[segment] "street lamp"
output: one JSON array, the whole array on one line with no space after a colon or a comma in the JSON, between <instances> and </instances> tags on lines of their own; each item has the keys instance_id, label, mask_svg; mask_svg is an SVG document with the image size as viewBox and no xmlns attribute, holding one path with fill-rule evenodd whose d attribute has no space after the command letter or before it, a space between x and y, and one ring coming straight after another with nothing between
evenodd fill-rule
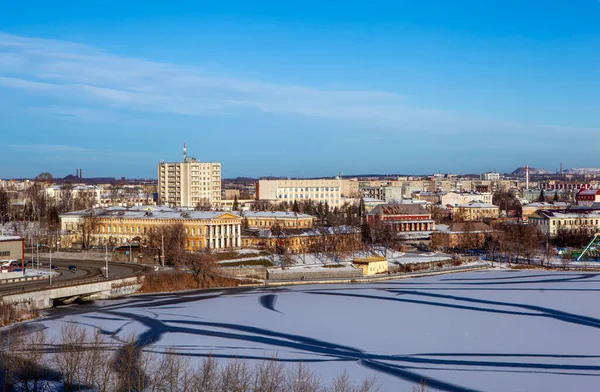
<instances>
[{"instance_id":1,"label":"street lamp","mask_svg":"<svg viewBox=\"0 0 600 392\"><path fill-rule=\"evenodd\" d=\"M106 242L105 245L105 277L107 280L109 276L108 263L108 242Z\"/></svg>"},{"instance_id":2,"label":"street lamp","mask_svg":"<svg viewBox=\"0 0 600 392\"><path fill-rule=\"evenodd\" d=\"M41 247L47 247L49 250L49 284L51 287L52 283L52 246L50 245L46 245L37 243L38 247L37 245L38 250ZM38 270L39 268L39 251L38 253Z\"/></svg>"}]
</instances>

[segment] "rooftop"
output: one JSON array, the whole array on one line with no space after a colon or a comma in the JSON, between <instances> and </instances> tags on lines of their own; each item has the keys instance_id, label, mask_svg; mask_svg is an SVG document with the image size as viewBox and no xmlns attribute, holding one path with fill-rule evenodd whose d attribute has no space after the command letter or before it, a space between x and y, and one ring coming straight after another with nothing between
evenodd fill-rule
<instances>
[{"instance_id":1,"label":"rooftop","mask_svg":"<svg viewBox=\"0 0 600 392\"><path fill-rule=\"evenodd\" d=\"M287 219L285 218L293 219L297 218L304 219L314 219L314 217L310 215L301 213L280 211L243 211L239 214L243 217L256 218L264 218Z\"/></svg>"},{"instance_id":2,"label":"rooftop","mask_svg":"<svg viewBox=\"0 0 600 392\"><path fill-rule=\"evenodd\" d=\"M550 218L567 219L590 218L600 218L600 210L590 209L581 209L573 211L568 210L564 211L550 210L538 210L535 215L542 218Z\"/></svg>"},{"instance_id":3,"label":"rooftop","mask_svg":"<svg viewBox=\"0 0 600 392\"><path fill-rule=\"evenodd\" d=\"M474 200L466 203L459 204L458 207L463 208L498 208L498 206L491 204L478 200Z\"/></svg>"},{"instance_id":4,"label":"rooftop","mask_svg":"<svg viewBox=\"0 0 600 392\"><path fill-rule=\"evenodd\" d=\"M0 242L9 241L18 241L22 240L22 238L18 236L12 236L4 235L0 235Z\"/></svg>"},{"instance_id":5,"label":"rooftop","mask_svg":"<svg viewBox=\"0 0 600 392\"><path fill-rule=\"evenodd\" d=\"M427 211L423 208L421 204L383 204L375 207L368 215L428 215Z\"/></svg>"},{"instance_id":6,"label":"rooftop","mask_svg":"<svg viewBox=\"0 0 600 392\"><path fill-rule=\"evenodd\" d=\"M204 220L215 219L224 215L237 215L231 213L220 211L198 211L183 209L179 209L162 206L138 206L126 207L114 206L116 207L100 208L68 212L60 216L91 216L102 217L150 219L190 220Z\"/></svg>"}]
</instances>

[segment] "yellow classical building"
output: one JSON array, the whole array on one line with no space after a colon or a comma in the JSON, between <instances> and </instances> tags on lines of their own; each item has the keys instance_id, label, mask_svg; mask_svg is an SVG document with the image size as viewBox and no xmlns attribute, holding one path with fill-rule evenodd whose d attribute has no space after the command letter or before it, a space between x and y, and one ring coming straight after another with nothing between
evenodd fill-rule
<instances>
[{"instance_id":1,"label":"yellow classical building","mask_svg":"<svg viewBox=\"0 0 600 392\"><path fill-rule=\"evenodd\" d=\"M242 247L265 250L275 253L304 253L313 251L317 251L333 253L341 253L353 251L363 247L360 229L347 226L335 227L323 227L307 229L280 229L278 233L268 229L242 229Z\"/></svg>"},{"instance_id":2,"label":"yellow classical building","mask_svg":"<svg viewBox=\"0 0 600 392\"><path fill-rule=\"evenodd\" d=\"M372 257L361 258L357 258L352 261L357 267L361 268L365 276L380 274L384 274L388 272L388 262L386 257L380 256L370 256Z\"/></svg>"},{"instance_id":3,"label":"yellow classical building","mask_svg":"<svg viewBox=\"0 0 600 392\"><path fill-rule=\"evenodd\" d=\"M241 211L241 215L243 219L243 225L249 228L269 229L276 225L283 229L301 229L312 228L315 217L305 214L292 212L270 211Z\"/></svg>"},{"instance_id":4,"label":"yellow classical building","mask_svg":"<svg viewBox=\"0 0 600 392\"><path fill-rule=\"evenodd\" d=\"M197 211L181 210L158 206L126 207L112 207L104 209L94 209L67 213L60 216L61 228L63 234L63 246L69 247L74 243L86 242L88 246L123 245L129 241L138 243L142 245L146 243L151 232L158 233L167 225L182 224L186 231L185 250L240 248L242 243L241 236L241 216L232 213L215 211Z\"/></svg>"}]
</instances>

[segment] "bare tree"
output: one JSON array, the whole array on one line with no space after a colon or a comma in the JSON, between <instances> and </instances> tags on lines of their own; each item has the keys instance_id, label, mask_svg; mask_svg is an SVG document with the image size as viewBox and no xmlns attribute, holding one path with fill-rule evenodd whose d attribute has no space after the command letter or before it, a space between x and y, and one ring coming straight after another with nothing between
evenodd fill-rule
<instances>
[{"instance_id":1,"label":"bare tree","mask_svg":"<svg viewBox=\"0 0 600 392\"><path fill-rule=\"evenodd\" d=\"M87 337L85 329L75 324L64 324L61 328L59 337L60 342L53 357L53 361L61 372L63 387L66 392L71 392L75 390L81 369L80 367L84 356L85 345Z\"/></svg>"},{"instance_id":2,"label":"bare tree","mask_svg":"<svg viewBox=\"0 0 600 392\"><path fill-rule=\"evenodd\" d=\"M324 389L319 378L308 369L304 364L300 362L287 372L285 390L291 392L320 392Z\"/></svg>"},{"instance_id":3,"label":"bare tree","mask_svg":"<svg viewBox=\"0 0 600 392\"><path fill-rule=\"evenodd\" d=\"M283 390L285 379L284 364L278 361L274 358L270 359L272 360L262 361L256 364L254 371L254 384L253 391L268 392L278 392Z\"/></svg>"},{"instance_id":4,"label":"bare tree","mask_svg":"<svg viewBox=\"0 0 600 392\"><path fill-rule=\"evenodd\" d=\"M173 265L181 264L182 259L185 252L185 243L187 236L184 225L180 223L176 224L164 225L157 227L147 235L147 243L148 247L157 251L158 257L161 257L161 250L164 244L165 263Z\"/></svg>"},{"instance_id":5,"label":"bare tree","mask_svg":"<svg viewBox=\"0 0 600 392\"><path fill-rule=\"evenodd\" d=\"M191 253L185 254L184 263L191 273L196 283L199 288L207 287L211 287L211 284L217 275L218 269L219 267L215 257L207 252L198 252L196 253Z\"/></svg>"}]
</instances>

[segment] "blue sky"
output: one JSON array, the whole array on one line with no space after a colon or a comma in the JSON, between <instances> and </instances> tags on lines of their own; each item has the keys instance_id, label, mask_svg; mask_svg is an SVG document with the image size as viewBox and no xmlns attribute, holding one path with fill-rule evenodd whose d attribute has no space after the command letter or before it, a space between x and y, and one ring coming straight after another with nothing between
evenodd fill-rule
<instances>
[{"instance_id":1,"label":"blue sky","mask_svg":"<svg viewBox=\"0 0 600 392\"><path fill-rule=\"evenodd\" d=\"M82 167L86 176L155 177L159 160L180 160L182 144L187 141L188 152L200 159L223 162L223 176L323 176L344 173L410 173L508 171L525 164L555 170L562 161L565 167L599 167L600 139L600 0L516 1L512 0L398 1L257 1L253 2L151 1L58 1L0 2L0 129L3 147L0 157L0 178L31 176L45 170L62 177Z\"/></svg>"}]
</instances>

